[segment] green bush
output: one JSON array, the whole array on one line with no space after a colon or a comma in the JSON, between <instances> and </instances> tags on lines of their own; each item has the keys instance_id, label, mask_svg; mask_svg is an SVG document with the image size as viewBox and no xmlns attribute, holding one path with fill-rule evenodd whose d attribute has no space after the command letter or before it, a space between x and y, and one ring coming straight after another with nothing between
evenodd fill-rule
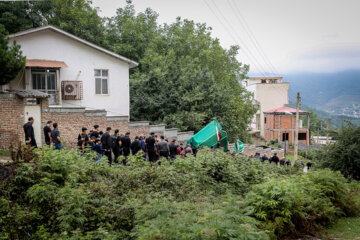
<instances>
[{"instance_id":1,"label":"green bush","mask_svg":"<svg viewBox=\"0 0 360 240\"><path fill-rule=\"evenodd\" d=\"M32 161L24 163L15 162L13 175L8 179L0 183L0 239L195 239L267 239L271 237L298 233L309 229L308 224L319 226L331 222L340 215L349 215L355 206L348 198L347 184L342 177L329 171L324 171L303 176L300 169L261 163L258 159L250 159L240 156L235 156L219 151L212 152L207 149L200 149L196 158L192 156L184 158L179 157L170 162L165 160L152 164L144 161L141 155L128 157L128 166L117 165L113 167L109 167L105 158L100 165L95 164L94 155L90 153L82 155L76 151L55 151L48 148L34 151L36 156ZM285 224L290 224L290 228L285 228Z\"/></svg>"},{"instance_id":2,"label":"green bush","mask_svg":"<svg viewBox=\"0 0 360 240\"><path fill-rule=\"evenodd\" d=\"M273 238L277 236L295 235L302 232L309 233L313 233L322 226L333 222L338 216L350 216L359 211L358 207L353 200L345 178L340 173L336 173L329 170L320 170L304 175L275 178L269 180L261 184L253 186L251 191L245 195L245 200L248 214L263 222L261 228L268 230Z\"/></svg>"}]
</instances>

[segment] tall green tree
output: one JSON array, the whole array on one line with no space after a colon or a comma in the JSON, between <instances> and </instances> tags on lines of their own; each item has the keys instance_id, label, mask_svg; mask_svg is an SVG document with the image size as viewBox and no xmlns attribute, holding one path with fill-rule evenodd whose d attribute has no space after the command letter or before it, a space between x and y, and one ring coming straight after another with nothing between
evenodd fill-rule
<instances>
[{"instance_id":1,"label":"tall green tree","mask_svg":"<svg viewBox=\"0 0 360 240\"><path fill-rule=\"evenodd\" d=\"M177 19L175 23L161 25L157 23L158 14L149 9L142 13L136 14L133 6L129 0L126 6L117 10L117 15L108 20L107 31L105 39L113 51L126 56L139 62L140 66L134 69L130 77L130 84L131 120L149 120L154 123L164 123L168 126L186 130L198 131L208 123L214 116L218 118L232 139L239 135L244 141L248 140L247 127L256 111L252 103L252 96L238 83L244 77L248 70L248 66L241 64L236 58L240 47L234 46L227 50L221 47L219 40L211 37L211 29L204 24L198 24L188 20Z\"/></svg>"},{"instance_id":2,"label":"tall green tree","mask_svg":"<svg viewBox=\"0 0 360 240\"><path fill-rule=\"evenodd\" d=\"M0 2L0 24L3 24L9 33L13 33L31 28L37 27L50 24L91 42L104 46L104 33L105 27L103 23L103 19L98 15L97 10L91 6L92 1L88 0L48 0L46 1L20 1Z\"/></svg>"},{"instance_id":3,"label":"tall green tree","mask_svg":"<svg viewBox=\"0 0 360 240\"><path fill-rule=\"evenodd\" d=\"M339 171L346 177L351 179L360 180L360 126L354 126L349 120L338 133L336 142L325 147L320 156L322 163L323 167L330 168L335 171Z\"/></svg>"},{"instance_id":4,"label":"tall green tree","mask_svg":"<svg viewBox=\"0 0 360 240\"><path fill-rule=\"evenodd\" d=\"M4 85L7 84L17 76L17 74L25 68L25 57L23 57L19 45L14 42L11 47L8 44L8 34L5 30L4 26L0 25L0 80L0 85Z\"/></svg>"}]
</instances>

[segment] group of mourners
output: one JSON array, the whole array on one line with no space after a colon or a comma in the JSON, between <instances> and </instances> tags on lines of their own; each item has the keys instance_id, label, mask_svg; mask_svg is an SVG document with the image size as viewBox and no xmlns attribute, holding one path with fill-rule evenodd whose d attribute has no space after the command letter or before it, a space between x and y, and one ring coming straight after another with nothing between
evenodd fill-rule
<instances>
[{"instance_id":1,"label":"group of mourners","mask_svg":"<svg viewBox=\"0 0 360 240\"><path fill-rule=\"evenodd\" d=\"M45 142L48 146L53 145L55 149L60 150L61 150L62 146L62 142L60 137L60 133L58 129L58 123L50 121L49 120L44 128L44 136ZM33 127L34 119L33 117L28 117L28 122L24 124L23 129L24 127L25 139L25 143L30 146L36 148L37 148L37 143L36 141ZM50 128L53 127L53 129Z\"/></svg>"},{"instance_id":2,"label":"group of mourners","mask_svg":"<svg viewBox=\"0 0 360 240\"><path fill-rule=\"evenodd\" d=\"M123 155L122 162L126 166L127 159L130 154L135 155L141 153L146 161L155 162L161 158L172 159L179 155L194 154L193 150L189 144L184 148L182 143L178 145L176 144L176 140L172 140L169 144L168 140L163 136L159 137L152 132L146 139L145 136L136 136L132 142L129 131L122 135L117 128L112 134L112 127L107 127L105 132L101 131L98 125L94 125L94 129L89 131L86 127L83 127L77 138L77 147L83 154L87 151L95 151L98 155L96 162L99 163L104 154L108 159L110 165L114 163L119 163L119 157ZM62 142L58 128L58 123L50 121L49 120L43 130L45 142L48 146L53 146L54 149L61 150L62 146ZM34 117L29 117L28 121L24 126L25 140L26 144L32 147L37 148L33 127Z\"/></svg>"},{"instance_id":3,"label":"group of mourners","mask_svg":"<svg viewBox=\"0 0 360 240\"><path fill-rule=\"evenodd\" d=\"M260 155L260 153L256 153L255 156L250 156L252 157L260 159L261 162L264 163L268 161L268 163L275 163L276 165L285 166L290 166L291 164L291 162L288 158L287 161L285 157L280 159L279 158L277 155L277 153L274 153L272 157L268 158L266 154L263 154L263 156ZM300 163L304 169L306 167L307 170L311 168L314 165L310 161L305 164L301 161L300 162Z\"/></svg>"},{"instance_id":4,"label":"group of mourners","mask_svg":"<svg viewBox=\"0 0 360 240\"><path fill-rule=\"evenodd\" d=\"M149 137L141 136L136 136L132 142L129 131L122 135L118 129L111 133L112 129L111 127L107 127L105 132L99 130L99 125L94 125L94 129L89 131L86 127L82 127L82 131L78 136L78 148L83 154L89 147L98 153L98 157L97 162L100 161L103 155L107 156L110 166L113 163L119 163L119 157L123 155L122 162L126 166L127 159L130 154L135 155L140 152L144 157L144 160L152 162L156 162L161 157L168 159L172 159L179 155L192 154L193 152L189 145L184 149L183 144L177 145L175 140L173 140L169 143L167 139L163 136L159 137L152 132Z\"/></svg>"}]
</instances>

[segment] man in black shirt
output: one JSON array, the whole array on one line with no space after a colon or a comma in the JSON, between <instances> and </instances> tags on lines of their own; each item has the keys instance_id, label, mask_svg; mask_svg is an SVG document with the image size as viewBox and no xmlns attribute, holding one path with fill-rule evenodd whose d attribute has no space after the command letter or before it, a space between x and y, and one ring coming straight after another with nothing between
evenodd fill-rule
<instances>
[{"instance_id":1,"label":"man in black shirt","mask_svg":"<svg viewBox=\"0 0 360 240\"><path fill-rule=\"evenodd\" d=\"M55 121L55 123L53 123L53 129L51 133L51 138L54 145L54 149L59 150L61 150L62 146L60 137L60 133L58 129L58 125Z\"/></svg>"},{"instance_id":2,"label":"man in black shirt","mask_svg":"<svg viewBox=\"0 0 360 240\"><path fill-rule=\"evenodd\" d=\"M177 156L178 152L177 146L175 145L176 141L174 138L169 146L170 155L171 159L173 159Z\"/></svg>"},{"instance_id":3,"label":"man in black shirt","mask_svg":"<svg viewBox=\"0 0 360 240\"><path fill-rule=\"evenodd\" d=\"M94 136L95 138L95 139L100 137L99 134L99 125L95 124L97 125L94 125L94 131L91 132L90 137L90 138Z\"/></svg>"},{"instance_id":4,"label":"man in black shirt","mask_svg":"<svg viewBox=\"0 0 360 240\"><path fill-rule=\"evenodd\" d=\"M25 140L26 144L31 146L32 147L37 148L37 144L35 139L33 126L32 125L34 121L34 119L33 117L29 117L28 120L28 122L23 126L25 135Z\"/></svg>"},{"instance_id":5,"label":"man in black shirt","mask_svg":"<svg viewBox=\"0 0 360 240\"><path fill-rule=\"evenodd\" d=\"M152 134L147 138L145 142L146 142L146 146L147 152L149 159L150 162L154 162L155 160L155 144L154 133L150 133Z\"/></svg>"},{"instance_id":6,"label":"man in black shirt","mask_svg":"<svg viewBox=\"0 0 360 240\"><path fill-rule=\"evenodd\" d=\"M136 136L134 141L131 144L131 150L133 155L135 155L139 152L141 148L139 140L139 138L140 137Z\"/></svg>"},{"instance_id":7,"label":"man in black shirt","mask_svg":"<svg viewBox=\"0 0 360 240\"><path fill-rule=\"evenodd\" d=\"M274 153L273 157L271 158L271 162L274 162L277 166L279 162L280 161L277 155L277 153Z\"/></svg>"},{"instance_id":8,"label":"man in black shirt","mask_svg":"<svg viewBox=\"0 0 360 240\"><path fill-rule=\"evenodd\" d=\"M123 154L125 158L123 161L123 164L126 165L126 160L127 158L130 154L131 141L130 138L130 132L127 132L123 138L121 140L121 144L123 152Z\"/></svg>"},{"instance_id":9,"label":"man in black shirt","mask_svg":"<svg viewBox=\"0 0 360 240\"><path fill-rule=\"evenodd\" d=\"M112 155L111 151L112 147L112 138L110 134L111 128L112 127L108 127L107 126L106 131L102 136L101 138L102 148L103 146L105 156L107 156L108 160L110 165L112 165Z\"/></svg>"},{"instance_id":10,"label":"man in black shirt","mask_svg":"<svg viewBox=\"0 0 360 240\"><path fill-rule=\"evenodd\" d=\"M44 137L46 145L50 146L51 142L51 128L52 122L50 119L48 122L47 120L47 125L45 126L43 130L44 130Z\"/></svg>"},{"instance_id":11,"label":"man in black shirt","mask_svg":"<svg viewBox=\"0 0 360 240\"><path fill-rule=\"evenodd\" d=\"M113 140L112 144L113 142L112 148L114 155L114 162L117 163L118 163L118 158L120 155L120 146L121 142L119 138L119 130L117 129L114 131L114 135L112 137L112 142Z\"/></svg>"}]
</instances>

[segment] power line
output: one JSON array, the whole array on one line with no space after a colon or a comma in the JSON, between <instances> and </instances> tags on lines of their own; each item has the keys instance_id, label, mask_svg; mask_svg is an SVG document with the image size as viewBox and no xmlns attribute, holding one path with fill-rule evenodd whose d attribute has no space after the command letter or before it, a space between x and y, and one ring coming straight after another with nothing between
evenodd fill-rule
<instances>
[{"instance_id":1,"label":"power line","mask_svg":"<svg viewBox=\"0 0 360 240\"><path fill-rule=\"evenodd\" d=\"M223 14L216 4L216 2L211 0L208 1L212 1L214 5L214 6L220 14L228 26L230 27L237 37L239 41L242 45L244 49L245 50L250 53L251 58L253 58L254 59L256 64L260 67L265 77L266 75L266 71L264 67L262 65L258 60L255 55L251 54L251 52L249 48L247 46L243 40L240 35L238 35L237 31L233 28L231 24Z\"/></svg>"},{"instance_id":2,"label":"power line","mask_svg":"<svg viewBox=\"0 0 360 240\"><path fill-rule=\"evenodd\" d=\"M270 67L271 71L275 72L277 75L281 75L279 73L270 60L255 36L252 31L247 22L244 16L242 15L240 10L237 5L236 1L233 2L233 5L231 4L231 0L227 2L231 5L231 8L234 13L236 17L239 21L243 27L246 32L247 32L250 39L253 43L255 47L266 64ZM232 5L233 6L234 6L238 13L237 15ZM240 15L240 19L239 17ZM242 22L241 20L242 18Z\"/></svg>"},{"instance_id":3,"label":"power line","mask_svg":"<svg viewBox=\"0 0 360 240\"><path fill-rule=\"evenodd\" d=\"M216 18L222 26L223 26L225 30L235 43L239 42L238 41L229 30L225 24L223 22L218 16L215 12L207 2L208 1L204 0L203 1ZM251 57L247 54L247 52L243 50L244 56L245 54L248 58L250 62L252 62L254 67L258 69L258 71L261 75L265 76L265 74L264 73L260 71L259 67L255 64Z\"/></svg>"}]
</instances>

